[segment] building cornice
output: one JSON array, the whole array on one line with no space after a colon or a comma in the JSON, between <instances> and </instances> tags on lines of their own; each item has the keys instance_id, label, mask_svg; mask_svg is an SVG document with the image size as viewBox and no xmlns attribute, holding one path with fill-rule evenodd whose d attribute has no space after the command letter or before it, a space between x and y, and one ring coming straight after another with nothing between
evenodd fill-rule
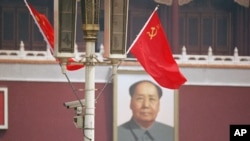
<instances>
[{"instance_id":1,"label":"building cornice","mask_svg":"<svg viewBox=\"0 0 250 141\"><path fill-rule=\"evenodd\" d=\"M243 67L225 65L223 66L215 65L187 64L183 65L179 65L180 69L183 74L187 79L186 85L214 86L229 86L246 87L250 87L250 74L249 67ZM61 71L61 69L59 65L55 63L43 63L45 64L37 63L0 63L0 81L20 81L43 82L68 82L64 75ZM105 83L109 82L112 76L112 66L96 66L95 81L97 83ZM119 66L117 74L129 74L146 73L142 67L137 63L137 65L126 64L129 62L124 62ZM81 83L85 83L85 68L75 71L68 71L67 74L71 82Z\"/></svg>"}]
</instances>

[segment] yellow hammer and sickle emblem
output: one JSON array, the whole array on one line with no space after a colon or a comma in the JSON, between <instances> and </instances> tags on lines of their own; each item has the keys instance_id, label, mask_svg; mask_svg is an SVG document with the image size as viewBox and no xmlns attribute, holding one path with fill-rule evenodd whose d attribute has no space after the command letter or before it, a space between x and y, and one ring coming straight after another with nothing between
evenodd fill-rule
<instances>
[{"instance_id":1,"label":"yellow hammer and sickle emblem","mask_svg":"<svg viewBox=\"0 0 250 141\"><path fill-rule=\"evenodd\" d=\"M151 27L151 31L146 33L149 35L150 39L151 40L153 40L151 39L157 35L157 28L155 27Z\"/></svg>"}]
</instances>

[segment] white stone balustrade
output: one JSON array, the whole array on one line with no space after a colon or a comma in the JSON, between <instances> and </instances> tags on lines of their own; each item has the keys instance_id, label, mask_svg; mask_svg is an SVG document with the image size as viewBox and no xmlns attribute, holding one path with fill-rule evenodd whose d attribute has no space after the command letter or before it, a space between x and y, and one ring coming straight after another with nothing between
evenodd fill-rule
<instances>
[{"instance_id":1,"label":"white stone balustrade","mask_svg":"<svg viewBox=\"0 0 250 141\"><path fill-rule=\"evenodd\" d=\"M237 47L235 47L234 52L235 53L231 56L217 55L213 55L212 48L213 47L209 47L207 55L189 55L185 46L183 46L181 54L175 54L173 55L178 64L239 64L250 65L250 57L248 56L239 56ZM20 49L18 50L0 50L0 59L17 60L49 60L54 61L55 59L51 53L48 46L46 51L27 51L26 52L24 43L21 40L20 45ZM85 53L83 52L78 52L77 46L77 44L75 48L76 54L76 59L80 59L84 57ZM98 58L102 58L103 52L103 46L101 46L101 51L99 54L97 53ZM137 59L131 58L129 58L125 60L134 61Z\"/></svg>"},{"instance_id":2,"label":"white stone balustrade","mask_svg":"<svg viewBox=\"0 0 250 141\"><path fill-rule=\"evenodd\" d=\"M11 60L42 60L55 61L55 59L51 53L48 45L46 51L27 51L25 50L25 46L22 40L20 43L20 49L18 50L0 50L0 59ZM76 47L76 58L80 58L80 57L84 56L85 53L79 53L77 50L77 44Z\"/></svg>"},{"instance_id":3,"label":"white stone balustrade","mask_svg":"<svg viewBox=\"0 0 250 141\"><path fill-rule=\"evenodd\" d=\"M235 53L231 56L221 55L213 55L212 49L211 45L208 49L208 54L206 55L188 55L185 46L183 46L182 50L182 54L180 55L175 54L173 55L177 63L182 64L249 64L250 66L250 57L248 56L240 56L238 55L238 51L237 47L235 47L234 52Z\"/></svg>"},{"instance_id":4,"label":"white stone balustrade","mask_svg":"<svg viewBox=\"0 0 250 141\"><path fill-rule=\"evenodd\" d=\"M21 41L20 44L20 49L18 50L0 50L0 59L4 59L15 60L17 59L22 60L55 60L53 56L51 54L49 48L47 48L47 51L26 51L25 48L23 41Z\"/></svg>"}]
</instances>

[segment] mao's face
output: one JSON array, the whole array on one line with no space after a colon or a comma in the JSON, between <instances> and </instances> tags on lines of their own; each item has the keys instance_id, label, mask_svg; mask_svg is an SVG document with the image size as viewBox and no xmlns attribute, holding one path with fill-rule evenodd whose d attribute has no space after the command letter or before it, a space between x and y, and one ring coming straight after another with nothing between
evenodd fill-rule
<instances>
[{"instance_id":1,"label":"mao's face","mask_svg":"<svg viewBox=\"0 0 250 141\"><path fill-rule=\"evenodd\" d=\"M159 108L160 102L157 89L155 86L148 82L144 82L139 84L138 84L132 97L130 107L132 111L134 120L138 123L141 124L147 124L151 125L155 120L159 111Z\"/></svg>"}]
</instances>

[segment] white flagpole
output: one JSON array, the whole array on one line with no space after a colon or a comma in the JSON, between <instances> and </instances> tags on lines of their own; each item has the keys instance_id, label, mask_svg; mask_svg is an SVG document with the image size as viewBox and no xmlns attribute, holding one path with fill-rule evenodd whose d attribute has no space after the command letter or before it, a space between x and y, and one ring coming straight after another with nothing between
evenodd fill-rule
<instances>
[{"instance_id":1,"label":"white flagpole","mask_svg":"<svg viewBox=\"0 0 250 141\"><path fill-rule=\"evenodd\" d=\"M158 10L159 6L160 5L157 5L152 13L147 21L143 27L140 31L138 35L136 37L132 44L130 46L126 53L127 55L129 53L133 46L136 42L146 27L146 26L151 19L154 13Z\"/></svg>"}]
</instances>

